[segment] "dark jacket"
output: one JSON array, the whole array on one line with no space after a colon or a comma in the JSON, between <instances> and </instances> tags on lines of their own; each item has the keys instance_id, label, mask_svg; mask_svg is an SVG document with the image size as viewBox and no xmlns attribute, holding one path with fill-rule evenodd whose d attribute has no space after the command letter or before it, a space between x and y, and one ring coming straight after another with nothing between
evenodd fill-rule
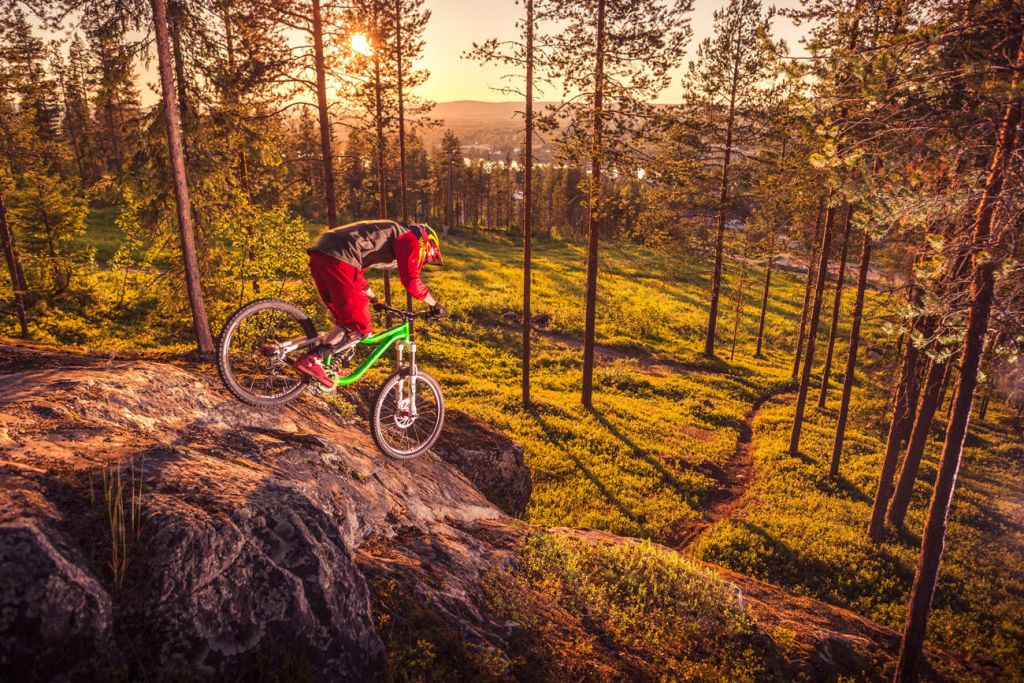
<instances>
[{"instance_id":1,"label":"dark jacket","mask_svg":"<svg viewBox=\"0 0 1024 683\"><path fill-rule=\"evenodd\" d=\"M334 258L362 271L368 268L389 269L397 268L401 283L414 298L421 300L430 292L421 277L422 264L419 247L419 236L410 229L391 221L361 221L325 231L307 252L318 252Z\"/></svg>"},{"instance_id":2,"label":"dark jacket","mask_svg":"<svg viewBox=\"0 0 1024 683\"><path fill-rule=\"evenodd\" d=\"M396 239L410 230L392 221L361 221L332 229L323 233L312 247L306 251L323 253L360 269L373 268L396 268L397 257L394 247Z\"/></svg>"}]
</instances>

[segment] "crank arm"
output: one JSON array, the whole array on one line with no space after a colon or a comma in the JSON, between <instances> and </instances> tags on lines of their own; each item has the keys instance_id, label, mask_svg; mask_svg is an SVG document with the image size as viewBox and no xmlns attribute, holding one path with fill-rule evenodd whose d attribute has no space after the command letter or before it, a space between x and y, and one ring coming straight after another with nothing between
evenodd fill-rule
<instances>
[{"instance_id":1,"label":"crank arm","mask_svg":"<svg viewBox=\"0 0 1024 683\"><path fill-rule=\"evenodd\" d=\"M286 341L279 344L276 347L279 352L283 354L287 354L297 350L309 347L318 342L317 336L312 338L298 338Z\"/></svg>"}]
</instances>

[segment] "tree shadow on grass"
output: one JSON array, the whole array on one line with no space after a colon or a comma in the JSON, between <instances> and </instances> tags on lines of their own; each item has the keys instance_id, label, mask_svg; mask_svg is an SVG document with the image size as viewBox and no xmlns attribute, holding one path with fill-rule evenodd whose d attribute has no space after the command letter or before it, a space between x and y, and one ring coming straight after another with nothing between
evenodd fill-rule
<instances>
[{"instance_id":1,"label":"tree shadow on grass","mask_svg":"<svg viewBox=\"0 0 1024 683\"><path fill-rule=\"evenodd\" d=\"M840 496L856 502L868 504L872 503L872 498L864 492L845 476L840 474L835 477L824 477L818 480L816 487L819 491Z\"/></svg>"},{"instance_id":2,"label":"tree shadow on grass","mask_svg":"<svg viewBox=\"0 0 1024 683\"><path fill-rule=\"evenodd\" d=\"M823 408L815 406L815 409L818 414L826 417L832 420L836 419L838 416L838 410L835 408L827 406Z\"/></svg>"},{"instance_id":3,"label":"tree shadow on grass","mask_svg":"<svg viewBox=\"0 0 1024 683\"><path fill-rule=\"evenodd\" d=\"M806 454L802 450L798 450L795 455L790 453L787 448L785 452L786 456L794 458L808 465L813 465L820 464L819 461Z\"/></svg>"},{"instance_id":4,"label":"tree shadow on grass","mask_svg":"<svg viewBox=\"0 0 1024 683\"><path fill-rule=\"evenodd\" d=\"M674 490L689 506L693 507L696 496L695 492L689 489L670 471L659 461L641 448L625 435L606 418L602 412L595 408L590 408L589 412L610 434L628 448L633 456L642 459L657 471L664 482ZM688 462L687 467L692 467Z\"/></svg>"},{"instance_id":5,"label":"tree shadow on grass","mask_svg":"<svg viewBox=\"0 0 1024 683\"><path fill-rule=\"evenodd\" d=\"M544 420L535 404L526 411L532 417L537 425L544 433L546 441L563 452L583 474L598 490L606 500L610 504L622 515L635 524L641 525L644 521L627 507L589 467L577 456L561 444L562 438L551 424Z\"/></svg>"}]
</instances>

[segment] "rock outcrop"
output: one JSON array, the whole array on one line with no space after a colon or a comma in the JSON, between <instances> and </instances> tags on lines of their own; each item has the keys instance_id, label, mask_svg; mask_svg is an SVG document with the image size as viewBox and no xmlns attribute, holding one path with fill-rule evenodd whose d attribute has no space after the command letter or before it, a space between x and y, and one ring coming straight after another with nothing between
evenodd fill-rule
<instances>
[{"instance_id":1,"label":"rock outcrop","mask_svg":"<svg viewBox=\"0 0 1024 683\"><path fill-rule=\"evenodd\" d=\"M378 453L359 422L342 420L312 397L284 409L256 410L231 401L213 379L168 365L137 361L105 363L78 359L79 367L22 370L0 376L0 669L20 680L153 673L169 678L236 679L267 665L298 676L372 680L385 675L385 650L373 617L364 569L373 565L375 577L387 577L387 562L356 560L362 546L382 554L397 537L429 537L431 555L447 555L446 573L469 583L488 562L480 547L467 547L467 529L486 521L502 522L506 518L455 469L431 454L412 462L391 462ZM425 589L460 619L476 608L460 609L458 581ZM125 542L116 550L110 523L126 528ZM125 558L124 578L114 578L115 551ZM507 443L501 452L517 454Z\"/></svg>"},{"instance_id":2,"label":"rock outcrop","mask_svg":"<svg viewBox=\"0 0 1024 683\"><path fill-rule=\"evenodd\" d=\"M439 456L460 471L484 496L507 514L518 517L524 514L532 492L532 482L529 470L525 464L523 447L492 429L464 415L449 411L445 428L434 449Z\"/></svg>"}]
</instances>

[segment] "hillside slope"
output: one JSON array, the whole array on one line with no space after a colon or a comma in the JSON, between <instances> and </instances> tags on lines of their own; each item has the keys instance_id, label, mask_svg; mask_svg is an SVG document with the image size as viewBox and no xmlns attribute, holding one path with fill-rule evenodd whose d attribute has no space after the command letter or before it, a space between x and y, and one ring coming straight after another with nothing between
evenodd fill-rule
<instances>
[{"instance_id":1,"label":"hillside slope","mask_svg":"<svg viewBox=\"0 0 1024 683\"><path fill-rule=\"evenodd\" d=\"M488 501L461 474L432 454L410 462L393 462L378 456L358 419L341 419L319 400L308 398L282 411L262 412L231 402L213 379L172 365L143 361L110 361L0 346L0 667L18 680L111 676L213 679L275 675L300 681L329 675L370 680L392 674L460 672L487 679L646 679L667 672L693 678L712 674L741 678L827 677L842 672L875 679L891 664L896 635L842 610L681 558L665 548L600 532L534 529L513 520ZM488 452L514 472L521 452L499 436L454 426L466 453ZM661 646L647 625L625 630L620 620L631 615L673 631ZM667 595L640 602L654 576ZM686 643L672 641L683 625L694 631ZM121 557L125 563L122 583L113 577ZM112 543L123 523L126 542Z\"/></svg>"}]
</instances>

